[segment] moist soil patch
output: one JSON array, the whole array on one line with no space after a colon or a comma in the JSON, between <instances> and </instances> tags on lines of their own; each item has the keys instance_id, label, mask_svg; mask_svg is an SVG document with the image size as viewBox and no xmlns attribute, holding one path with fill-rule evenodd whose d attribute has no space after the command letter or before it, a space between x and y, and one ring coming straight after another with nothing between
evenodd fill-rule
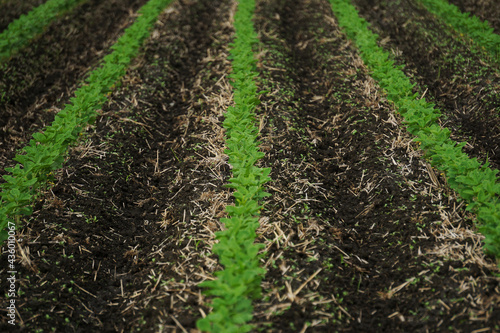
<instances>
[{"instance_id":1,"label":"moist soil patch","mask_svg":"<svg viewBox=\"0 0 500 333\"><path fill-rule=\"evenodd\" d=\"M482 281L484 296L499 288L497 282L485 279L482 264L462 261L450 255L450 239L446 239L447 229L462 226L472 227L471 222L450 193L431 194L443 190L443 179L422 160L410 138L401 132L402 125L383 99L358 57L328 13L329 5L326 1L299 1L292 3L280 0L259 2L257 25L264 46L260 53L264 89L273 93L263 98L262 115L268 125L262 128L263 146L268 148L264 164L272 168L271 196L265 205L263 232L268 251L267 264L268 272L264 281L267 302L259 304L260 313L255 322L265 327L266 321L272 328L268 331L348 331L359 332L382 331L438 331L452 327L458 331L471 331L477 328L492 327L498 322L498 303L489 303L490 310L497 308L495 315L480 323L465 318L472 312L486 313L470 303L458 302L462 280L472 276ZM469 247L471 239L463 236L459 246ZM448 217L448 226L439 225L444 215Z\"/></svg>"},{"instance_id":2,"label":"moist soil patch","mask_svg":"<svg viewBox=\"0 0 500 333\"><path fill-rule=\"evenodd\" d=\"M46 0L30 0L22 1L8 0L0 1L0 11L2 12L2 16L0 18L0 33L7 28L10 23L14 20L27 13L34 8L46 2Z\"/></svg>"},{"instance_id":3,"label":"moist soil patch","mask_svg":"<svg viewBox=\"0 0 500 333\"><path fill-rule=\"evenodd\" d=\"M500 169L500 119L498 115L500 111L500 96L498 92L500 88L499 64L489 59L479 48L456 33L425 10L417 1L411 0L354 1L362 16L368 20L383 42L383 47L393 52L400 65L404 66L405 73L418 83L416 91L442 111L441 124L452 131L452 139L461 142L467 142L465 150L469 155L491 163L492 168Z\"/></svg>"},{"instance_id":4,"label":"moist soil patch","mask_svg":"<svg viewBox=\"0 0 500 333\"><path fill-rule=\"evenodd\" d=\"M8 61L0 65L0 90L2 94L0 102L0 146L1 154L0 163L6 167L12 166L12 159L18 149L24 147L34 132L38 131L52 122L56 113L63 108L88 71L97 65L106 54L109 48L118 38L126 27L132 23L135 18L134 13L146 0L118 0L106 1L90 0L78 5L67 14L54 22L28 46ZM4 174L3 167L0 173Z\"/></svg>"},{"instance_id":5,"label":"moist soil patch","mask_svg":"<svg viewBox=\"0 0 500 333\"><path fill-rule=\"evenodd\" d=\"M493 28L495 33L498 34L500 33L500 8L497 3L493 0L449 0L450 3L456 6L463 12L467 12L478 17L479 18L484 21L488 21Z\"/></svg>"},{"instance_id":6,"label":"moist soil patch","mask_svg":"<svg viewBox=\"0 0 500 333\"><path fill-rule=\"evenodd\" d=\"M255 332L493 332L500 329L500 282L496 260L482 252L482 236L475 231L474 218L447 185L444 177L429 165L390 104L341 30L327 0L258 0L254 24L260 40L255 46L261 103L257 110L261 149L266 155L258 164L272 169L266 191L273 194L263 202L257 241L266 245L262 265L267 271L262 282L263 298L254 301ZM227 205L232 204L231 191L224 187L232 173L224 151L223 113L232 105L231 68L228 52L233 36L234 1L186 0L173 2L161 15L142 51L100 113L94 126L88 127L79 144L70 149L65 165L35 205L35 211L18 232L18 320L15 332L196 332L196 320L210 312L211 298L204 296L198 283L214 277L214 272L222 269L211 249ZM68 64L78 61L76 51L69 54L59 78L42 85L11 90L3 135L18 147L36 130L50 121L51 109L66 104L79 81L100 59L123 28L130 23L140 2L125 2L130 6L119 22L100 49L70 70ZM474 101L466 88L455 95L440 96L439 87L477 87L467 78L456 84L450 69L436 82L420 73L424 62L396 53L408 74L418 81L417 88L443 106L454 104L459 97L485 111L484 101L492 95L481 91ZM392 35L384 45L393 45L392 28L401 30L401 39L409 43L411 39L404 28L386 21L402 22L413 2L405 2L400 11L382 3L375 5L373 17L362 11L377 29ZM485 156L492 148L474 131L470 134L452 111L442 122L453 129L456 139L474 134L476 139L467 148L472 155ZM488 63L491 81L499 69L480 54L471 53L471 59ZM9 64L16 72L31 60L19 54ZM15 150L5 148L0 156L7 166ZM3 309L0 331L12 331ZM460 38L446 34L445 41L467 46ZM62 28L74 21L70 12L58 23ZM427 14L425 30L440 24ZM22 89L36 91L33 98L22 99ZM33 111L29 117L20 113L21 105ZM25 52L43 44L41 36ZM417 34L413 46L425 49ZM49 75L38 66L32 75ZM7 280L1 279L0 288L7 290ZM435 52L441 52L443 47L439 38ZM84 46L97 42L81 38ZM73 41L71 49L85 47ZM96 14L97 26L105 15ZM59 36L54 29L46 36ZM6 252L0 258L7 263Z\"/></svg>"},{"instance_id":7,"label":"moist soil patch","mask_svg":"<svg viewBox=\"0 0 500 333\"><path fill-rule=\"evenodd\" d=\"M19 283L22 292L18 300L21 324L19 331L66 331L71 332L158 331L158 324L167 331L179 325L193 327L200 314L198 300L201 296L197 285L213 270L219 268L214 260L205 260L214 231L220 229L219 220L230 194L222 186L230 171L222 155L221 133L222 105L230 102L231 94L221 100L222 78L229 68L225 49L232 32L229 16L233 7L224 2L199 1L174 4L160 19L150 41L123 81L123 87L113 95L93 128L89 128L83 144L73 149L64 169L58 175L58 181L37 205L20 238L21 249L27 257ZM10 330L5 316L2 312L2 330ZM166 298L165 289L174 294Z\"/></svg>"}]
</instances>

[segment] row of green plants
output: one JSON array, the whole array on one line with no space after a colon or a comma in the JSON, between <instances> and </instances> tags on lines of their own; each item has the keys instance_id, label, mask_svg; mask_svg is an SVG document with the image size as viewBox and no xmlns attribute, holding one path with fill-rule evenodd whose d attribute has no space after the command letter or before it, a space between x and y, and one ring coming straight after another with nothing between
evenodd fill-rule
<instances>
[{"instance_id":1,"label":"row of green plants","mask_svg":"<svg viewBox=\"0 0 500 333\"><path fill-rule=\"evenodd\" d=\"M445 0L419 0L426 8L430 12L442 19L445 23L450 25L457 31L471 38L474 42L488 51L498 61L500 61L500 35L495 34L493 29L487 21L482 21L477 17L468 13L461 12L459 8L454 5L449 3Z\"/></svg>"},{"instance_id":2,"label":"row of green plants","mask_svg":"<svg viewBox=\"0 0 500 333\"><path fill-rule=\"evenodd\" d=\"M330 0L333 10L341 27L359 49L361 57L370 70L372 76L386 92L388 100L392 101L398 111L402 116L409 132L415 136L415 141L419 142L431 164L440 170L446 175L448 183L468 204L467 209L476 213L479 231L485 236L484 244L485 250L500 258L500 184L497 179L498 170L489 169L487 162L483 164L475 158L471 158L461 150L466 143L457 143L450 139L450 130L440 127L436 122L441 112L413 91L414 85L405 75L400 67L396 66L389 53L377 45L378 35L370 31L368 23L358 15L356 8L351 4L350 0Z\"/></svg>"},{"instance_id":3,"label":"row of green plants","mask_svg":"<svg viewBox=\"0 0 500 333\"><path fill-rule=\"evenodd\" d=\"M6 227L9 221L15 221L18 228L21 215L29 215L33 212L31 207L41 188L46 186L52 175L53 171L62 167L69 146L77 141L79 135L87 125L93 123L97 115L96 111L106 102L108 95L126 72L128 66L149 34L152 27L161 11L173 0L151 0L138 11L140 15L136 20L124 33L112 47L112 52L103 58L101 65L87 76L85 83L75 92L75 96L70 101L56 116L52 124L40 132L34 133L28 145L21 150L14 159L18 164L13 167L4 169L10 174L2 176L6 182L0 185L0 243L8 237Z\"/></svg>"},{"instance_id":4,"label":"row of green plants","mask_svg":"<svg viewBox=\"0 0 500 333\"><path fill-rule=\"evenodd\" d=\"M212 311L204 318L197 321L197 326L201 331L216 332L232 332L237 333L250 331L253 327L248 323L253 317L252 299L261 298L261 281L265 271L259 264L263 245L255 243L260 211L259 200L270 195L263 190L263 184L269 181L270 168L259 168L254 164L265 155L258 148L258 130L254 110L259 103L257 87L255 81L257 76L256 63L252 47L258 41L252 22L255 5L255 0L240 0L234 18L235 38L231 46L230 56L233 71L230 77L234 95L234 106L227 109L223 125L226 130L226 150L233 175L227 186L234 189L233 195L235 200L234 206L226 206L227 217L221 220L225 226L225 230L216 233L216 238L219 242L213 246L213 252L218 255L220 264L225 268L215 273L216 279L201 283L200 286L205 287L204 293L209 296L215 296L211 303Z\"/></svg>"},{"instance_id":5,"label":"row of green plants","mask_svg":"<svg viewBox=\"0 0 500 333\"><path fill-rule=\"evenodd\" d=\"M10 23L8 27L0 35L0 62L7 60L21 48L27 45L33 38L42 33L44 28L49 24L57 17L71 9L84 0L50 0L45 3L33 9L25 15L21 15L18 19Z\"/></svg>"}]
</instances>

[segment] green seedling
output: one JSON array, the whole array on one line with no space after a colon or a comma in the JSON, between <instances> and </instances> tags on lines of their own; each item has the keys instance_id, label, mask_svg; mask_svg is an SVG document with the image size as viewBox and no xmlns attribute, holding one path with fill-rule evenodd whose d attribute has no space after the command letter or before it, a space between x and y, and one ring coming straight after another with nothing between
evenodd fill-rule
<instances>
[{"instance_id":1,"label":"green seedling","mask_svg":"<svg viewBox=\"0 0 500 333\"><path fill-rule=\"evenodd\" d=\"M10 23L8 27L0 35L0 62L4 61L9 58L21 48L29 43L33 38L42 33L44 28L49 24L57 17L63 13L73 8L84 0L50 0L35 8L25 15L23 15L16 20Z\"/></svg>"},{"instance_id":2,"label":"green seedling","mask_svg":"<svg viewBox=\"0 0 500 333\"><path fill-rule=\"evenodd\" d=\"M57 114L52 124L41 132L34 134L28 145L13 159L19 163L15 167L6 169L11 175L2 176L6 182L0 185L0 243L8 238L7 225L15 220L18 228L20 215L28 215L32 213L31 205L36 198L39 188L46 186L47 181L51 179L52 172L62 167L68 147L76 142L80 134L88 124L92 124L97 115L96 110L100 108L107 99L107 95L116 85L120 78L124 75L129 64L138 52L140 47L150 32L151 28L162 10L169 4L172 0L151 0L139 10L140 15L132 26L126 29L121 38L111 47L113 52L104 58L100 67L92 72L81 87L75 92L75 96L65 108Z\"/></svg>"},{"instance_id":3,"label":"green seedling","mask_svg":"<svg viewBox=\"0 0 500 333\"><path fill-rule=\"evenodd\" d=\"M225 116L224 126L227 134L225 153L229 156L229 162L232 166L233 175L227 186L234 189L235 205L226 207L228 218L222 219L226 229L215 234L220 243L213 246L214 253L218 255L220 262L225 269L215 273L216 280L205 282L200 285L206 288L205 295L215 296L212 302L212 312L206 317L197 321L197 327L203 331L214 332L247 332L253 329L252 325L247 324L252 318L253 309L251 300L261 296L260 283L265 270L259 267L260 251L264 245L254 243L258 226L258 216L261 208L258 201L268 195L261 186L269 180L270 168L256 168L255 163L265 155L258 150L257 131L254 107L259 104L257 89L254 79L257 75L256 66L252 46L257 40L252 21L255 4L254 0L239 1L234 23L236 36L230 52L232 61L233 71L231 76L234 93L234 107L230 107Z\"/></svg>"},{"instance_id":4,"label":"green seedling","mask_svg":"<svg viewBox=\"0 0 500 333\"><path fill-rule=\"evenodd\" d=\"M411 91L414 85L394 63L389 53L377 45L378 36L370 31L369 25L364 19L360 18L356 9L349 0L330 0L332 7L341 27L359 49L361 57L371 71L373 78L377 80L386 93L389 100L393 102L397 110L404 118L408 131L414 135L432 164L446 175L448 183L460 196L468 202L468 209L476 214L480 232L485 236L484 245L485 249L500 259L500 185L497 178L498 170L488 169L488 162L482 165L476 158L472 159L461 150L466 143L458 143L451 140L449 130L438 125L436 121L440 115L440 111L435 108L433 104L427 102ZM432 2L425 0L426 4Z\"/></svg>"}]
</instances>

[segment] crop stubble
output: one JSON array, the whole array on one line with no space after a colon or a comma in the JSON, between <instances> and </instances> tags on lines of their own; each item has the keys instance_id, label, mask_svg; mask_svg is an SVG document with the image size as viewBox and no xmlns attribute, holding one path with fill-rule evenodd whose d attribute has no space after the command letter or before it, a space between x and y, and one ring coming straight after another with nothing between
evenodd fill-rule
<instances>
[{"instance_id":1,"label":"crop stubble","mask_svg":"<svg viewBox=\"0 0 500 333\"><path fill-rule=\"evenodd\" d=\"M298 331L309 325L318 325L311 330L326 331L336 323L341 330L364 331L415 331L450 326L457 327L464 318L464 308L479 313L485 310L462 302L443 306L458 296L459 286L474 273L475 281L481 281L487 293L497 285L479 277L486 261L478 247L471 258L463 257L468 250L474 248L470 221L451 193L447 193L439 174L422 161L410 138L401 130L402 126L384 101L351 46L340 33L334 19L318 14L328 12L328 4L323 1L262 1L258 12L260 32L269 49L263 51L261 70L269 81L264 88L273 92L263 103L266 122L273 125L263 129L263 145L271 148L265 161L273 170L270 188L273 195L266 204L268 215L263 214L265 233L270 254L267 264L269 271L264 283L268 291L269 302L262 304L257 322L268 320L274 327L285 331L291 327ZM459 231L461 240L457 243L451 230ZM467 266L468 277L455 273ZM489 324L467 322L471 326L483 327ZM488 299L486 307L496 307ZM443 293L450 297L446 301L441 299ZM317 323L322 319L328 321L327 325ZM491 262L486 269L496 269Z\"/></svg>"},{"instance_id":2,"label":"crop stubble","mask_svg":"<svg viewBox=\"0 0 500 333\"><path fill-rule=\"evenodd\" d=\"M488 60L486 55L479 48L452 31L446 26L438 21L414 0L390 0L375 1L355 0L361 15L371 23L374 31L379 34L384 48L392 50L398 63L405 66L404 72L418 83L416 90L429 101L435 103L442 113L441 124L452 131L452 140L468 142L465 150L469 155L484 160L489 159L492 168L500 169L500 96L498 92L500 88L499 64Z\"/></svg>"},{"instance_id":3,"label":"crop stubble","mask_svg":"<svg viewBox=\"0 0 500 333\"><path fill-rule=\"evenodd\" d=\"M48 27L46 31L18 54L5 63L0 65L0 90L2 94L0 105L0 148L3 152L0 158L0 163L5 167L0 170L0 174L5 174L4 168L12 165L16 151L26 145L33 133L40 130L52 122L56 113L62 108L88 71L97 65L99 60L107 53L107 49L113 44L126 27L136 18L132 15L146 0L114 0L105 2L92 0L81 4Z\"/></svg>"},{"instance_id":4,"label":"crop stubble","mask_svg":"<svg viewBox=\"0 0 500 333\"><path fill-rule=\"evenodd\" d=\"M456 6L463 12L467 12L472 14L476 16L482 20L487 20L494 29L495 33L500 34L500 8L495 0L449 0L450 3Z\"/></svg>"},{"instance_id":5,"label":"crop stubble","mask_svg":"<svg viewBox=\"0 0 500 333\"><path fill-rule=\"evenodd\" d=\"M260 86L265 91L259 111L262 149L266 154L260 166L273 168L268 191L273 194L264 204L258 241L265 243L268 252L262 264L269 270L263 281L264 299L255 303L255 325L270 332L312 332L349 331L434 331L452 327L457 331L469 331L498 325L500 297L495 262L482 254L479 234L475 234L472 220L438 173L429 167L363 65L352 46L338 28L327 0L267 0L258 2L255 24L262 42L258 47ZM35 213L24 229L18 253L24 252L20 314L25 323L35 327L79 330L128 331L138 328L146 332L192 330L200 313L209 311L197 283L209 278L218 266L210 251L214 232L222 228L219 222L230 199L230 191L222 188L231 173L223 151L222 113L232 101L226 77L230 70L227 48L233 32L231 18L236 5L233 1L178 1L160 18L142 56L138 58L93 127L89 129L82 144L72 150L66 167L58 174L57 183L37 205ZM37 100L52 99L42 107L49 107L56 99L45 87L35 95ZM33 126L27 121L19 131ZM32 111L43 114L41 105Z\"/></svg>"},{"instance_id":6,"label":"crop stubble","mask_svg":"<svg viewBox=\"0 0 500 333\"><path fill-rule=\"evenodd\" d=\"M196 284L209 277L218 264L214 259L206 258L214 231L220 229L219 220L229 199L229 192L221 187L229 172L222 146L222 112L232 100L229 86L223 76L229 69L226 50L232 31L228 2L190 1L176 4L161 17L143 56L138 59L123 82L123 87L110 97L111 101L102 111L94 129L89 130L82 145L74 148L65 168L58 174L58 182L38 205L32 219L26 223L21 248L30 260L23 262L28 276L21 281L24 294L19 303L23 320L32 327L67 329L78 331L100 330L104 331L129 330L139 326L142 331L156 332L160 324L167 331L180 326L193 327L200 314L198 300L201 296Z\"/></svg>"},{"instance_id":7,"label":"crop stubble","mask_svg":"<svg viewBox=\"0 0 500 333\"><path fill-rule=\"evenodd\" d=\"M2 14L0 17L0 32L7 28L8 25L14 20L30 11L32 9L46 2L45 0L28 0L20 2L13 0L4 0L0 2L0 6L2 6Z\"/></svg>"}]
</instances>

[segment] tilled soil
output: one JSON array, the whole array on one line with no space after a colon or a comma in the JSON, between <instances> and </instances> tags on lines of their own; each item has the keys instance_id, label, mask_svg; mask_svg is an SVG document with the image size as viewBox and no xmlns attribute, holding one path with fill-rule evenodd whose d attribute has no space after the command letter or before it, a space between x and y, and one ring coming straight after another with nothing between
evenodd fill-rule
<instances>
[{"instance_id":1,"label":"tilled soil","mask_svg":"<svg viewBox=\"0 0 500 333\"><path fill-rule=\"evenodd\" d=\"M27 273L20 282L24 295L18 300L25 331L36 329L84 332L95 331L104 332L137 330L155 332L160 324L167 332L178 324L193 328L198 317L199 282L205 279L216 266L216 261L203 258L213 240L213 231L220 229L219 220L229 200L229 192L221 188L230 171L222 155L222 134L219 122L231 97L222 75L229 70L225 52L232 29L229 18L231 7L225 2L203 1L173 5L160 19L149 43L123 82L123 88L113 95L93 128L89 130L83 144L73 150L65 168L60 173L58 182L37 206L37 210L26 226L21 247L31 260L24 262ZM166 297L166 290L173 296ZM225 89L227 96L220 92Z\"/></svg>"},{"instance_id":2,"label":"tilled soil","mask_svg":"<svg viewBox=\"0 0 500 333\"><path fill-rule=\"evenodd\" d=\"M499 286L485 275L481 251L476 249L475 259L464 261L459 253L473 244L468 228L472 227L471 221L453 198L444 196L443 180L421 158L409 136L401 131L402 125L384 100L356 54L328 13L329 5L326 1L300 1L292 3L279 0L260 2L257 25L265 45L261 68L266 90L273 92L264 98L263 116L267 125L262 131L264 147L271 147L263 164L272 168L273 182L269 187L273 195L265 206L263 240L268 244L267 273L264 284L269 301L258 306L260 313L255 322L272 322L272 331L299 331L309 327L311 331L392 332L445 330L448 326L464 332L493 325L499 313L485 317L487 310L465 300L461 289L470 278L481 283L486 307L494 310L495 305L485 296ZM449 233L458 227L465 232L458 243ZM484 321L468 321L472 313Z\"/></svg>"},{"instance_id":3,"label":"tilled soil","mask_svg":"<svg viewBox=\"0 0 500 333\"><path fill-rule=\"evenodd\" d=\"M500 8L497 2L493 0L449 0L450 3L456 6L463 12L467 12L472 14L476 16L482 20L488 21L493 28L495 33L498 34L500 33Z\"/></svg>"},{"instance_id":4,"label":"tilled soil","mask_svg":"<svg viewBox=\"0 0 500 333\"><path fill-rule=\"evenodd\" d=\"M327 0L257 0L255 26L261 42L254 47L259 61L258 87L263 91L258 109L261 149L266 155L259 165L273 169L266 191L273 195L264 201L257 241L265 244L263 298L254 302L256 331L275 332L493 332L500 329L500 280L495 259L484 255L472 216L447 186L446 180L423 159L421 153L359 58L357 51L340 31ZM196 320L210 311L210 301L197 285L221 269L211 251L215 232L223 228L224 207L232 202L230 190L223 187L232 174L224 150L223 114L232 101L228 50L233 34L232 22L236 1L185 0L175 2L161 15L147 43L93 126L88 128L79 145L72 148L64 168L56 176L57 181L35 205L35 211L19 231L18 262L19 280L18 321L14 331L113 332L196 332ZM26 102L32 110L31 118L12 115L9 120L21 139L50 120L32 120L67 102L84 73L107 51L104 45L99 55L80 67L78 77L68 65L78 57L76 50L61 68L60 78L74 77L71 84L42 85L29 103L17 93L10 94L12 109ZM427 82L413 62L406 67L423 92L445 106L464 97L463 106L472 101L466 90L450 90L440 97L437 82ZM390 33L389 17L400 23L412 2L403 1L399 11L391 11L392 5L375 5L373 24L385 24L379 31ZM453 129L458 139L470 134L450 111L442 122ZM497 148L484 144L481 134L467 150L480 157ZM466 77L460 86L450 72L438 79L442 87L475 86ZM486 62L491 80L498 75L498 67L474 53L469 60ZM473 105L485 111L482 101L492 96L480 91ZM2 162L11 159L12 150L3 147ZM0 331L10 330L3 310ZM118 32L113 32L104 44L111 44ZM400 63L410 59L397 52ZM2 278L0 286L5 291L7 282ZM123 22L134 18L132 10ZM19 55L17 62L30 61ZM456 40L446 35L447 43ZM0 260L7 262L5 252Z\"/></svg>"},{"instance_id":5,"label":"tilled soil","mask_svg":"<svg viewBox=\"0 0 500 333\"><path fill-rule=\"evenodd\" d=\"M428 100L435 103L442 113L442 125L452 130L452 138L457 141L468 143L465 149L469 155L491 163L492 168L500 169L500 97L498 93L500 86L499 64L488 60L478 47L463 39L452 32L448 26L433 19L433 15L429 13L415 0L383 0L377 1L355 0L357 6L362 16L368 20L382 41L384 48L392 51L401 65L405 66L404 71L418 83L417 91Z\"/></svg>"},{"instance_id":6,"label":"tilled soil","mask_svg":"<svg viewBox=\"0 0 500 333\"><path fill-rule=\"evenodd\" d=\"M0 65L0 89L2 93L0 102L0 149L4 152L0 158L0 164L10 166L17 150L25 146L33 133L50 124L59 110L64 107L72 93L81 82L88 71L97 65L99 61L108 52L108 48L116 41L126 27L135 19L134 13L146 0L114 0L110 1L88 0L79 5L65 16L52 23L43 34L7 62ZM0 173L4 174L3 167Z\"/></svg>"},{"instance_id":7,"label":"tilled soil","mask_svg":"<svg viewBox=\"0 0 500 333\"><path fill-rule=\"evenodd\" d=\"M2 14L0 17L0 33L7 28L10 23L14 20L27 13L34 8L46 2L46 0L26 0L22 1L10 0L2 0L0 3L0 9L2 10Z\"/></svg>"}]
</instances>

